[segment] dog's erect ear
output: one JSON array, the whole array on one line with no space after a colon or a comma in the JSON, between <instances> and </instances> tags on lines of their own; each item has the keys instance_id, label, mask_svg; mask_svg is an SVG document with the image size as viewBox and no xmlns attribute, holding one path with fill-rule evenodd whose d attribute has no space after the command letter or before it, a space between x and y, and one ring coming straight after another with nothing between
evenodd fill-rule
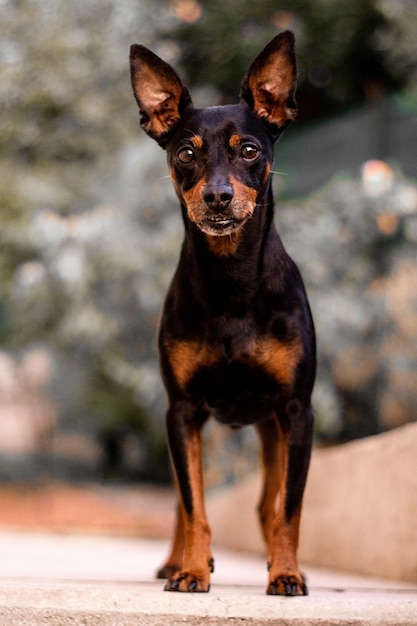
<instances>
[{"instance_id":1,"label":"dog's erect ear","mask_svg":"<svg viewBox=\"0 0 417 626\"><path fill-rule=\"evenodd\" d=\"M141 113L141 125L147 133L150 136L163 146L169 133L183 114L185 108L192 103L187 89L173 68L144 46L133 44L130 49L130 68L133 91Z\"/></svg>"},{"instance_id":2,"label":"dog's erect ear","mask_svg":"<svg viewBox=\"0 0 417 626\"><path fill-rule=\"evenodd\" d=\"M261 52L253 62L242 82L240 96L267 125L270 132L276 139L288 124L296 117L297 109L295 98L297 76L294 34L290 31L285 31L274 38Z\"/></svg>"}]
</instances>

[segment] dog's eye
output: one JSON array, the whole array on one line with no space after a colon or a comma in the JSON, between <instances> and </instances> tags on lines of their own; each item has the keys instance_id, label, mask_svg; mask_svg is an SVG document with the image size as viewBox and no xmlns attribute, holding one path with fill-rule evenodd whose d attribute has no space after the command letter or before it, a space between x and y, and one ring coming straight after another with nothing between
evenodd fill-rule
<instances>
[{"instance_id":1,"label":"dog's eye","mask_svg":"<svg viewBox=\"0 0 417 626\"><path fill-rule=\"evenodd\" d=\"M195 159L194 151L189 147L187 147L180 150L177 155L179 160L180 161L185 164L188 164L194 161Z\"/></svg>"},{"instance_id":2,"label":"dog's eye","mask_svg":"<svg viewBox=\"0 0 417 626\"><path fill-rule=\"evenodd\" d=\"M248 161L252 161L257 158L259 154L259 150L258 149L255 145L251 144L246 144L242 146L241 150L241 154L242 158Z\"/></svg>"}]
</instances>

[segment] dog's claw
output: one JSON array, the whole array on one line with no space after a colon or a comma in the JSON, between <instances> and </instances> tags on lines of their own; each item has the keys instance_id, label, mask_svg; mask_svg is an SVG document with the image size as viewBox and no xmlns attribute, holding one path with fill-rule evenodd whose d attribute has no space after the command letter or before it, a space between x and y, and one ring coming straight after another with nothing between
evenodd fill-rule
<instances>
[{"instance_id":1,"label":"dog's claw","mask_svg":"<svg viewBox=\"0 0 417 626\"><path fill-rule=\"evenodd\" d=\"M168 591L177 591L179 586L180 581L179 579L175 580L170 580L172 579L168 580L165 586L165 590Z\"/></svg>"},{"instance_id":2,"label":"dog's claw","mask_svg":"<svg viewBox=\"0 0 417 626\"><path fill-rule=\"evenodd\" d=\"M286 583L285 586L286 595L290 595L291 596L296 595L297 591L297 584L293 583Z\"/></svg>"}]
</instances>

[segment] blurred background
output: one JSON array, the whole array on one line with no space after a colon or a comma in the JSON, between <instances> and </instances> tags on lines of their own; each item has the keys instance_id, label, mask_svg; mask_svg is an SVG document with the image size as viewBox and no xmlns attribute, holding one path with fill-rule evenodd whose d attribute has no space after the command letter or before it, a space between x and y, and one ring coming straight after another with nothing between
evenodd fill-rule
<instances>
[{"instance_id":1,"label":"blurred background","mask_svg":"<svg viewBox=\"0 0 417 626\"><path fill-rule=\"evenodd\" d=\"M139 129L137 108L131 93L128 63L129 44L143 43L176 67L188 83L197 106L237 101L241 78L258 51L278 32L289 27L296 32L299 68L298 119L277 145L275 169L276 222L287 248L300 267L306 283L317 327L320 368L314 396L317 446L327 446L391 429L416 419L417 393L417 4L412 0L209 0L49 0L0 0L0 95L2 111L0 121L0 495L51 483L126 485L139 483L165 485L170 479L164 429L165 397L158 372L155 333L165 291L176 264L183 231L180 214L167 174L164 152ZM250 429L232 434L211 424L206 433L207 485L230 483L258 465L256 439Z\"/></svg>"}]
</instances>

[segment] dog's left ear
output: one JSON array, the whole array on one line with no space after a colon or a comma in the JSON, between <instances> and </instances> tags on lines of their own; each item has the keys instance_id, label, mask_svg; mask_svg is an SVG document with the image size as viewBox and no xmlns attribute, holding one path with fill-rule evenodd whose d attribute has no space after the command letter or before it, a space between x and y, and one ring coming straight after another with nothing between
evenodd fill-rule
<instances>
[{"instance_id":1,"label":"dog's left ear","mask_svg":"<svg viewBox=\"0 0 417 626\"><path fill-rule=\"evenodd\" d=\"M141 115L140 123L147 134L157 141L160 145L164 146L170 132L182 115L186 107L191 104L191 98L187 89L178 75L172 67L144 46L133 44L130 49L130 63L131 79L134 95L139 107Z\"/></svg>"},{"instance_id":2,"label":"dog's left ear","mask_svg":"<svg viewBox=\"0 0 417 626\"><path fill-rule=\"evenodd\" d=\"M240 96L253 110L257 116L267 124L268 129L276 140L287 125L296 117L297 111L295 96L297 77L295 50L295 39L292 31L285 31L274 38L261 52L253 62L242 82Z\"/></svg>"}]
</instances>

